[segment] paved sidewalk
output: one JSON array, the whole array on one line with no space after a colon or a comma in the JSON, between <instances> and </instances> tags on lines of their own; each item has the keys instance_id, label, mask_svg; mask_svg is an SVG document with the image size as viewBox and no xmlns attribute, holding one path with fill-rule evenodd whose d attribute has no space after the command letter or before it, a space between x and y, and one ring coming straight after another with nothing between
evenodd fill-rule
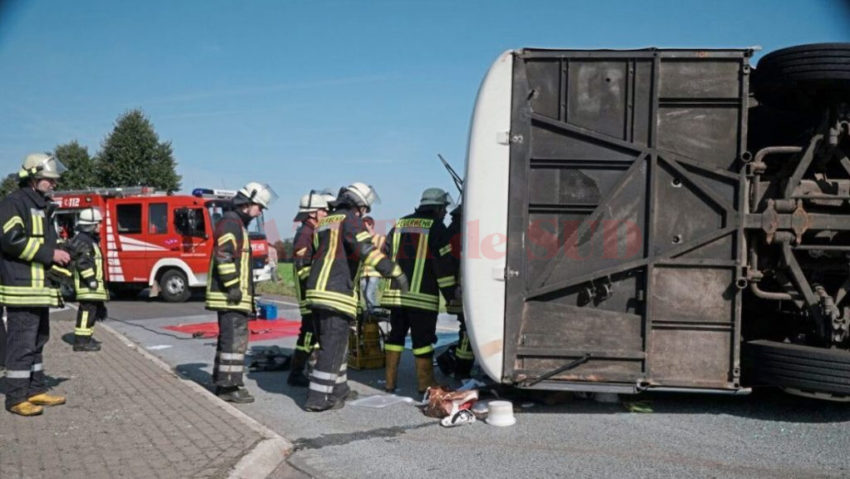
<instances>
[{"instance_id":1,"label":"paved sidewalk","mask_svg":"<svg viewBox=\"0 0 850 479\"><path fill-rule=\"evenodd\" d=\"M274 472L275 476L285 475L285 456L291 449L290 443L193 382L180 379L164 363L125 339L106 325L97 324L94 337L103 342L103 350L96 353L74 353L66 340L72 335L74 310L51 313L51 338L45 350L44 365L56 393L68 396L67 405L47 408L42 416L27 418L0 411L0 477L91 478L127 477L132 478L154 477L159 478L191 477L195 478L264 477Z\"/></svg>"}]
</instances>

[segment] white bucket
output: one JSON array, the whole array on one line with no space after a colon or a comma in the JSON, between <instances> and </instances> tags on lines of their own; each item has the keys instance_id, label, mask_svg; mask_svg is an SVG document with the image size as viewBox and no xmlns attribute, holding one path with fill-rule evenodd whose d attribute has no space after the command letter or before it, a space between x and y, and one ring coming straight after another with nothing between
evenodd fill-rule
<instances>
[{"instance_id":1,"label":"white bucket","mask_svg":"<svg viewBox=\"0 0 850 479\"><path fill-rule=\"evenodd\" d=\"M501 427L514 425L516 421L513 412L513 407L511 401L495 400L489 402L488 405L489 412L486 420L488 424Z\"/></svg>"}]
</instances>

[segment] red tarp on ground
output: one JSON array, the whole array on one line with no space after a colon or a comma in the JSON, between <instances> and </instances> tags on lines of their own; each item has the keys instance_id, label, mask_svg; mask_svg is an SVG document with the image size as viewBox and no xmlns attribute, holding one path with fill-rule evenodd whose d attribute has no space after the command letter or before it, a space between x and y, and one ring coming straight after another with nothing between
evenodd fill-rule
<instances>
[{"instance_id":1,"label":"red tarp on ground","mask_svg":"<svg viewBox=\"0 0 850 479\"><path fill-rule=\"evenodd\" d=\"M249 336L249 341L254 341L267 340L298 335L300 330L301 322L297 321L282 319L275 320L254 320L248 322ZM215 322L184 324L164 327L169 330L205 338L213 338L218 336L218 323Z\"/></svg>"}]
</instances>

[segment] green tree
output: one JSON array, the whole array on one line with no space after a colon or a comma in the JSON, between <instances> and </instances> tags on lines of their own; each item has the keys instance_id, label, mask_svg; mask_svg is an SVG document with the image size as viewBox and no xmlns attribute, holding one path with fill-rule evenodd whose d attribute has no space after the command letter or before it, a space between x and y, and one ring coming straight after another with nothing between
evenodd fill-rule
<instances>
[{"instance_id":1,"label":"green tree","mask_svg":"<svg viewBox=\"0 0 850 479\"><path fill-rule=\"evenodd\" d=\"M18 176L15 174L10 174L5 177L0 185L0 198L2 198L18 188L19 183L18 180Z\"/></svg>"},{"instance_id":2,"label":"green tree","mask_svg":"<svg viewBox=\"0 0 850 479\"><path fill-rule=\"evenodd\" d=\"M68 171L62 175L57 185L57 190L70 190L81 189L98 186L99 180L94 160L90 156L86 147L80 146L76 140L75 140L69 143L57 146L54 151L54 155L68 168Z\"/></svg>"},{"instance_id":3,"label":"green tree","mask_svg":"<svg viewBox=\"0 0 850 479\"><path fill-rule=\"evenodd\" d=\"M169 192L179 190L181 177L176 173L176 164L170 142L160 142L149 119L138 109L127 112L119 117L112 132L104 141L96 160L100 173L100 181L103 186L117 187L122 186L150 186Z\"/></svg>"}]
</instances>

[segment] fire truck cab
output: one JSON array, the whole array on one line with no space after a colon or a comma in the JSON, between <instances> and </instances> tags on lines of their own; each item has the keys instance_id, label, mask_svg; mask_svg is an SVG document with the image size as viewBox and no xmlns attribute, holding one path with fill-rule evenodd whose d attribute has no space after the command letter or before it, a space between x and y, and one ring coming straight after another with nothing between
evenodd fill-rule
<instances>
[{"instance_id":1,"label":"fire truck cab","mask_svg":"<svg viewBox=\"0 0 850 479\"><path fill-rule=\"evenodd\" d=\"M151 288L151 296L161 295L167 302L182 302L190 298L192 289L205 287L213 245L213 232L215 223L230 207L235 191L223 190L196 189L192 195L169 195L149 187L130 187L126 188L98 188L80 191L55 192L53 199L58 208L55 216L60 237L65 238L72 236L79 213L82 209L93 207L99 208L104 218L100 238L100 246L106 258L105 277L110 286L120 288ZM268 246L260 216L249 227L255 281L270 280L270 267L268 263Z\"/></svg>"}]
</instances>

